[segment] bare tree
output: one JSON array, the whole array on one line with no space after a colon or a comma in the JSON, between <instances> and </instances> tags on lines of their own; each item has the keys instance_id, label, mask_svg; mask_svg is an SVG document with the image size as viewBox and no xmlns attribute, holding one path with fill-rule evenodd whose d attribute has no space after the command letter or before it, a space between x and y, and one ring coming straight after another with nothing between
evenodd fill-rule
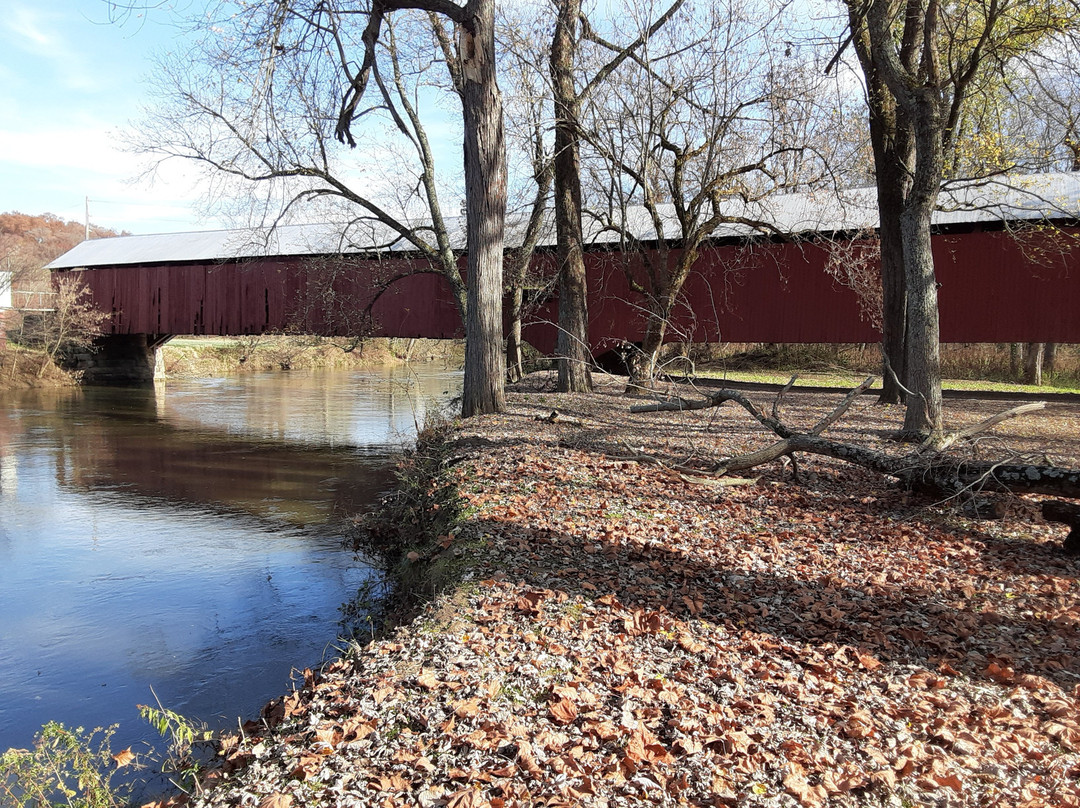
<instances>
[{"instance_id":1,"label":"bare tree","mask_svg":"<svg viewBox=\"0 0 1080 808\"><path fill-rule=\"evenodd\" d=\"M357 73L345 68L350 83L342 102L336 133L340 140L356 145L351 129L354 120L361 114L360 105L371 77L378 79L376 53L384 19L392 10L417 9L445 16L457 25L460 68L458 83L463 110L468 264L467 270L466 351L462 412L465 417L501 411L505 407L502 327L503 257L507 187L502 102L496 79L494 0L471 0L463 7L446 0L375 0L369 13L367 27L364 32L365 56Z\"/></svg>"},{"instance_id":2,"label":"bare tree","mask_svg":"<svg viewBox=\"0 0 1080 808\"><path fill-rule=\"evenodd\" d=\"M556 18L549 59L555 119L555 205L555 215L559 269L559 326L557 346L559 391L584 392L592 389L588 335L587 293L585 267L581 175L581 129L583 104L603 86L624 61L635 56L655 33L668 23L683 4L683 0L676 0L627 44L617 45L602 39L583 14L581 0L555 0ZM586 38L611 52L602 63L582 69L579 58L583 26Z\"/></svg>"},{"instance_id":3,"label":"bare tree","mask_svg":"<svg viewBox=\"0 0 1080 808\"><path fill-rule=\"evenodd\" d=\"M747 218L746 204L760 201L784 184L782 157L801 148L775 137L773 110L781 91L769 42L778 19L736 2L682 6L672 23L648 36L628 67L613 78L613 92L588 104L584 131L597 158L590 161L592 192L598 201L592 206L599 230L613 235L622 248L621 261L628 283L647 319L641 348L632 352L629 364L632 387L651 388L660 354L686 281L702 253L710 249L710 240L722 225L739 225L747 232L774 230L763 216Z\"/></svg>"},{"instance_id":4,"label":"bare tree","mask_svg":"<svg viewBox=\"0 0 1080 808\"><path fill-rule=\"evenodd\" d=\"M99 310L92 299L89 289L78 275L66 274L56 279L48 308L17 308L18 322L14 330L18 343L40 349L54 364L61 358L78 352L91 350L95 339L103 333L103 323L111 318L109 314ZM44 375L49 363L41 363L38 376Z\"/></svg>"},{"instance_id":5,"label":"bare tree","mask_svg":"<svg viewBox=\"0 0 1080 808\"><path fill-rule=\"evenodd\" d=\"M245 188L247 211L276 224L292 216L342 221L342 247L410 249L445 278L463 313L467 342L463 414L496 411L503 407L501 292L503 224L506 185L500 96L495 80L493 22L495 0L473 0L460 6L446 0L305 3L297 1L221 2L199 20L202 42L195 50L165 60L160 74L163 104L148 115L136 144L157 158L181 157L203 164L229 194ZM422 121L422 108L447 89L460 97L464 128L468 270L462 282L453 222L444 215L435 149ZM387 178L372 170L394 156L385 143L390 135L413 156L409 169ZM458 43L449 45L433 17L392 14L410 9L437 14L458 26ZM353 147L362 144L365 157L356 161L338 143ZM437 77L429 68L441 62L449 72Z\"/></svg>"},{"instance_id":6,"label":"bare tree","mask_svg":"<svg viewBox=\"0 0 1080 808\"><path fill-rule=\"evenodd\" d=\"M882 349L884 368L880 403L902 403L906 389L907 287L900 224L900 213L909 188L914 150L913 131L904 110L898 105L874 59L862 4L848 3L848 11L852 42L865 77L869 132L874 156L876 193L879 215L878 248L882 307ZM900 59L906 64L913 58L914 38L912 31L905 31L902 40Z\"/></svg>"},{"instance_id":7,"label":"bare tree","mask_svg":"<svg viewBox=\"0 0 1080 808\"><path fill-rule=\"evenodd\" d=\"M555 119L554 168L555 197L554 201L559 271L559 327L556 349L558 361L558 390L568 392L585 392L593 389L589 370L591 359L588 342L588 325L582 220L582 204L578 123L581 113L581 97L574 83L581 4L580 0L556 0L556 20L549 58Z\"/></svg>"},{"instance_id":8,"label":"bare tree","mask_svg":"<svg viewBox=\"0 0 1080 808\"><path fill-rule=\"evenodd\" d=\"M862 60L869 84L878 81L890 94L911 138L911 159L907 169L907 184L898 218L906 285L906 375L909 392L903 432L932 438L942 434L941 383L937 291L930 237L933 213L946 171L946 159L955 146L961 114L972 97L977 95L988 72L997 70L1021 53L1027 52L1054 32L1075 24L1075 16L1061 15L1058 3L1005 0L943 4L936 0L887 0L870 4L848 2L853 38L861 38L866 54ZM878 183L893 181L884 176L889 164L879 165ZM882 210L883 221L891 213Z\"/></svg>"},{"instance_id":9,"label":"bare tree","mask_svg":"<svg viewBox=\"0 0 1080 808\"><path fill-rule=\"evenodd\" d=\"M508 170L511 177L510 196L508 203L508 227L513 228L512 246L507 249L505 278L508 298L506 349L508 380L517 381L524 375L522 327L528 309L541 303L551 282L545 263L533 261L536 248L549 231L551 192L554 171L551 144L550 95L542 66L546 58L544 27L534 10L519 6L500 9L498 34L504 91L506 95ZM514 184L515 175L523 181Z\"/></svg>"},{"instance_id":10,"label":"bare tree","mask_svg":"<svg viewBox=\"0 0 1080 808\"><path fill-rule=\"evenodd\" d=\"M1067 30L1053 33L1043 38L1038 47L1023 53L986 80L977 103L965 108L959 126L961 144L952 158L951 175L965 177L984 176L999 170L1029 172L1080 171L1080 30Z\"/></svg>"}]
</instances>

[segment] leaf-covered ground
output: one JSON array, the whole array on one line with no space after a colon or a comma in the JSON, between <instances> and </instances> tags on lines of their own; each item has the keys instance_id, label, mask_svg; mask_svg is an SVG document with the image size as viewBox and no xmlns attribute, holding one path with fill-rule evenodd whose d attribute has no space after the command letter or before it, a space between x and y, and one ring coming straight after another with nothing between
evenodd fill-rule
<instances>
[{"instance_id":1,"label":"leaf-covered ground","mask_svg":"<svg viewBox=\"0 0 1080 808\"><path fill-rule=\"evenodd\" d=\"M546 392L547 377L534 377L511 397L508 414L471 420L462 428L453 469L472 508L467 522L440 542L438 552L468 557L466 579L393 635L324 666L263 712L270 729L228 740L227 762L199 806L482 806L793 805L1080 806L1080 562L1058 552L1066 528L1042 523L1032 500L1002 499L1003 520L975 522L953 503L917 502L865 472L822 459L800 461L801 483L777 465L752 485L722 486L667 468L672 462L692 466L769 442L740 409L631 416L617 385L574 399ZM1040 415L1002 425L974 451L996 453L1050 446L1056 462L1078 466L1076 407L1057 405ZM883 446L903 414L865 401L831 431L835 437ZM826 396L792 396L782 411L791 423L811 423L833 404ZM1004 405L950 402L952 423L972 423ZM538 421L555 408L578 423Z\"/></svg>"}]
</instances>

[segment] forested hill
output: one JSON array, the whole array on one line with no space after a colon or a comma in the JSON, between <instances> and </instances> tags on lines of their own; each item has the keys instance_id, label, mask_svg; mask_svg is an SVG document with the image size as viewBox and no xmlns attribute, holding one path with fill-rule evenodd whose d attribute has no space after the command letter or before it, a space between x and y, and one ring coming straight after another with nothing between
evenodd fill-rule
<instances>
[{"instance_id":1,"label":"forested hill","mask_svg":"<svg viewBox=\"0 0 1080 808\"><path fill-rule=\"evenodd\" d=\"M85 224L73 221L66 221L52 214L33 215L16 212L0 212L0 271L11 271L17 274L23 271L31 271L41 268L85 239ZM92 225L90 231L91 238L103 238L128 234Z\"/></svg>"}]
</instances>

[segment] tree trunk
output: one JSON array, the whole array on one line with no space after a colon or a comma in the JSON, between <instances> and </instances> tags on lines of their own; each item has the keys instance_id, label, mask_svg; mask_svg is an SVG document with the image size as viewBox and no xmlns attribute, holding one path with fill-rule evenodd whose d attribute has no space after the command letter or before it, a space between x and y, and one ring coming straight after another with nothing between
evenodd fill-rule
<instances>
[{"instance_id":1,"label":"tree trunk","mask_svg":"<svg viewBox=\"0 0 1080 808\"><path fill-rule=\"evenodd\" d=\"M1030 385L1041 386L1042 382L1043 363L1044 355L1044 348L1043 343L1028 343L1025 345L1024 368L1024 383Z\"/></svg>"},{"instance_id":2,"label":"tree trunk","mask_svg":"<svg viewBox=\"0 0 1080 808\"><path fill-rule=\"evenodd\" d=\"M882 388L879 404L899 404L905 401L903 387L907 385L907 282L904 263L904 251L900 220L910 182L911 140L906 127L901 126L895 104L883 82L879 78L874 96L878 101L871 103L870 128L875 158L876 187L879 216L880 271L882 288L882 337L883 363Z\"/></svg>"},{"instance_id":3,"label":"tree trunk","mask_svg":"<svg viewBox=\"0 0 1080 808\"><path fill-rule=\"evenodd\" d=\"M1056 367L1056 363L1057 343L1053 342L1048 342L1044 344L1043 370L1048 374L1054 374Z\"/></svg>"},{"instance_id":4,"label":"tree trunk","mask_svg":"<svg viewBox=\"0 0 1080 808\"><path fill-rule=\"evenodd\" d=\"M906 284L900 217L909 186L913 150L912 133L884 79L875 66L871 46L864 24L861 6L848 4L849 20L853 33L853 44L868 83L867 97L869 129L874 157L877 201L879 213L880 272L882 288L882 345L883 359L882 390L878 403L897 404L905 402L907 317Z\"/></svg>"},{"instance_id":5,"label":"tree trunk","mask_svg":"<svg viewBox=\"0 0 1080 808\"><path fill-rule=\"evenodd\" d=\"M1010 379L1017 379L1021 378L1020 372L1022 361L1022 348L1021 343L1014 343L1009 343L1009 361Z\"/></svg>"},{"instance_id":6,"label":"tree trunk","mask_svg":"<svg viewBox=\"0 0 1080 808\"><path fill-rule=\"evenodd\" d=\"M637 391L654 389L656 385L656 369L668 322L668 314L651 313L641 347L633 350L628 360L629 379L626 391L630 393Z\"/></svg>"},{"instance_id":7,"label":"tree trunk","mask_svg":"<svg viewBox=\"0 0 1080 808\"><path fill-rule=\"evenodd\" d=\"M559 267L558 328L556 351L558 374L558 391L563 392L587 392L592 390L591 366L592 358L588 341L588 323L582 225L578 124L581 103L574 86L573 71L577 46L577 29L581 8L580 0L557 0L558 15L550 56L550 71L552 79L555 114L554 157L554 203Z\"/></svg>"},{"instance_id":8,"label":"tree trunk","mask_svg":"<svg viewBox=\"0 0 1080 808\"><path fill-rule=\"evenodd\" d=\"M511 289L511 319L506 342L507 380L514 382L519 381L524 375L521 335L522 329L522 312L524 300L524 291L519 283Z\"/></svg>"},{"instance_id":9,"label":"tree trunk","mask_svg":"<svg viewBox=\"0 0 1080 808\"><path fill-rule=\"evenodd\" d=\"M941 434L943 426L937 289L931 245L931 206L915 203L907 206L901 218L907 285L907 319L908 323L907 356L908 387L914 395L908 397L903 430L906 435L932 438Z\"/></svg>"},{"instance_id":10,"label":"tree trunk","mask_svg":"<svg viewBox=\"0 0 1080 808\"><path fill-rule=\"evenodd\" d=\"M462 413L464 417L502 411L505 407L502 327L503 259L507 180L501 95L496 82L494 23L495 0L475 0L475 13L459 30L464 86L462 97L464 126L464 151L466 194L468 299L465 328L466 344Z\"/></svg>"},{"instance_id":11,"label":"tree trunk","mask_svg":"<svg viewBox=\"0 0 1080 808\"><path fill-rule=\"evenodd\" d=\"M879 230L882 295L883 362L882 391L879 397L879 404L900 404L905 402L903 387L907 385L907 360L906 351L907 329L907 285L903 255L903 242L899 225L899 213L903 206L903 191L894 194L890 188L883 191L879 183L878 196L881 226Z\"/></svg>"}]
</instances>

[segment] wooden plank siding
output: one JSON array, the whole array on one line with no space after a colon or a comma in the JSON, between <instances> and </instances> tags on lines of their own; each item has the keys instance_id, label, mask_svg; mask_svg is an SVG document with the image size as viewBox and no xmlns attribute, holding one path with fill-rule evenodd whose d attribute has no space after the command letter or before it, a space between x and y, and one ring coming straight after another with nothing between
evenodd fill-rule
<instances>
[{"instance_id":1,"label":"wooden plank siding","mask_svg":"<svg viewBox=\"0 0 1080 808\"><path fill-rule=\"evenodd\" d=\"M827 249L812 243L770 243L744 247L729 244L703 254L685 285L681 299L671 319L668 339L701 342L863 343L880 341L882 335L862 316L856 295L825 272ZM1036 232L1019 239L1008 233L975 231L934 235L933 244L939 288L941 339L945 342L1080 342L1080 228L1069 228L1066 239ZM625 341L636 342L644 336L646 317L641 295L630 292L620 253L593 251L586 258L589 281L589 333L594 355ZM534 315L537 325L526 329L526 339L547 354L553 350L556 307L552 301ZM633 260L633 273L641 274L640 261Z\"/></svg>"},{"instance_id":2,"label":"wooden plank siding","mask_svg":"<svg viewBox=\"0 0 1080 808\"><path fill-rule=\"evenodd\" d=\"M397 276L425 265L407 256L381 260L298 257L257 259L220 263L188 263L98 267L80 271L100 308L112 313L112 334L251 334L294 327L313 333L341 335L357 330L355 313L371 306L372 320L366 331L371 336L450 338L463 336L460 318L447 282L436 273L411 274L393 283L372 302L378 289ZM834 343L877 342L881 337L861 315L855 294L825 273L826 250L817 244L760 242L753 245L724 245L704 251L685 287L672 320L669 339L703 342L801 342ZM936 235L933 243L940 290L941 336L944 342L1080 342L1080 246L1080 227L1068 228L1069 239L1054 239L1038 231L1020 240L1007 233L975 229ZM590 344L598 354L623 341L638 341L647 321L642 296L630 290L623 265L641 274L640 260L609 249L588 252ZM555 340L556 302L548 299L526 321L525 338L544 353L552 352ZM326 285L335 289L334 303L324 304L319 296ZM540 253L535 260L554 272L552 253Z\"/></svg>"},{"instance_id":3,"label":"wooden plank siding","mask_svg":"<svg viewBox=\"0 0 1080 808\"><path fill-rule=\"evenodd\" d=\"M305 292L311 288L312 277L324 268L312 266L309 259L275 258L211 264L192 263L101 267L76 271L87 284L98 308L111 313L110 334L150 334L240 335L295 328L328 335L345 335L342 325L327 325L316 306L305 306ZM445 281L438 274L413 274L394 283L372 305L371 336L461 337L462 329L456 305ZM335 281L335 293L341 305L362 309L369 305L383 279L414 268L410 261L351 261Z\"/></svg>"}]
</instances>

